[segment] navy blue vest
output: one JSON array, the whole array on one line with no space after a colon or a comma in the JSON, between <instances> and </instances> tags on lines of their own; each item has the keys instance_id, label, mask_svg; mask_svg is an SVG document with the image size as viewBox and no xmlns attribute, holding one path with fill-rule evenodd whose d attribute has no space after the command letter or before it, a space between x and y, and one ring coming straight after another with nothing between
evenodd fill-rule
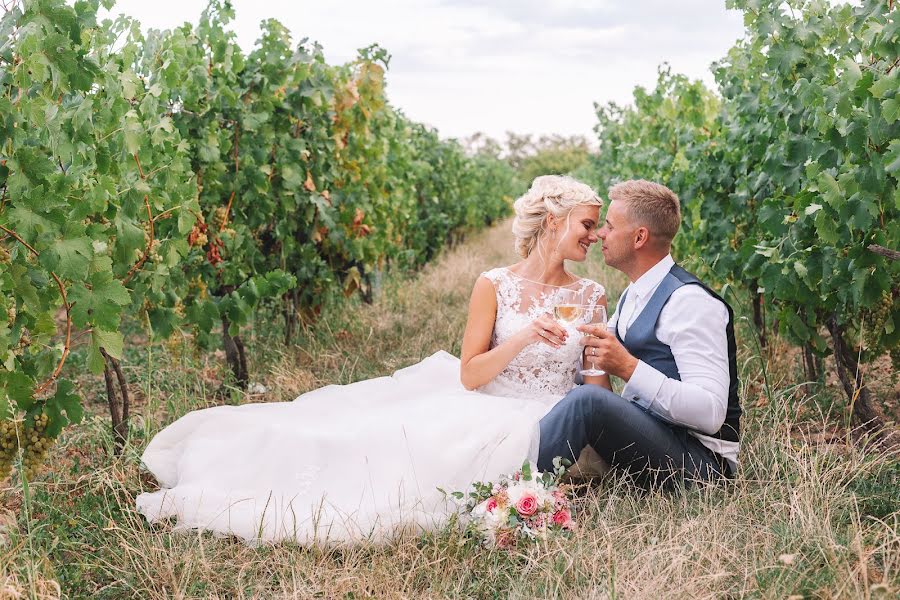
<instances>
[{"instance_id":1,"label":"navy blue vest","mask_svg":"<svg viewBox=\"0 0 900 600\"><path fill-rule=\"evenodd\" d=\"M661 311L675 290L685 285L698 285L708 293L726 306L728 313L728 322L726 328L730 381L726 417L722 428L711 436L733 442L739 441L739 422L742 412L738 396L738 386L736 348L733 324L733 310L727 302L691 274L678 265L674 265L657 288L644 308L628 329L624 341L620 337L616 326L616 336L632 355L671 378L681 380L674 357L669 346L660 341L656 336L655 329ZM619 299L618 306L622 306L628 291Z\"/></svg>"}]
</instances>

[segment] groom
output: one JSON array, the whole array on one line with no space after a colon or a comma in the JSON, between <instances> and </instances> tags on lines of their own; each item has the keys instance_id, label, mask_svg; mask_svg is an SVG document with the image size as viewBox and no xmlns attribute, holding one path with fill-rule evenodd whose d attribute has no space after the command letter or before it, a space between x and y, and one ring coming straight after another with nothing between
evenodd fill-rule
<instances>
[{"instance_id":1,"label":"groom","mask_svg":"<svg viewBox=\"0 0 900 600\"><path fill-rule=\"evenodd\" d=\"M672 241L681 224L679 198L664 185L635 179L611 187L605 225L599 231L605 263L626 274L631 282L622 295L607 328L594 325L582 325L586 356L601 368L625 381L622 397L599 385L587 384L576 387L541 420L538 468L552 471L554 457L561 456L574 462L588 445L612 468L628 472L644 485L671 485L681 480L706 480L733 476L737 467L740 412L732 307L695 277L676 264L670 253Z\"/></svg>"}]
</instances>

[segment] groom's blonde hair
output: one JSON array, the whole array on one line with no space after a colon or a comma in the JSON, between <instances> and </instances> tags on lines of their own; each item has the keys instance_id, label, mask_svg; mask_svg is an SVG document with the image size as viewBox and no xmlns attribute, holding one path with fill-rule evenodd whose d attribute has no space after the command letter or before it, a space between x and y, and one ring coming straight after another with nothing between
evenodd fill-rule
<instances>
[{"instance_id":1,"label":"groom's blonde hair","mask_svg":"<svg viewBox=\"0 0 900 600\"><path fill-rule=\"evenodd\" d=\"M546 232L547 215L552 214L558 218L565 219L574 208L584 205L593 205L602 207L603 202L591 187L568 176L548 175L535 178L529 190L514 202L515 217L512 228L515 239L515 249L522 258L527 258L538 245L538 241Z\"/></svg>"},{"instance_id":2,"label":"groom's blonde hair","mask_svg":"<svg viewBox=\"0 0 900 600\"><path fill-rule=\"evenodd\" d=\"M678 196L666 186L646 180L629 180L616 184L608 190L608 199L626 206L630 217L635 224L645 226L653 236L670 245L679 229L681 222L680 202Z\"/></svg>"}]
</instances>

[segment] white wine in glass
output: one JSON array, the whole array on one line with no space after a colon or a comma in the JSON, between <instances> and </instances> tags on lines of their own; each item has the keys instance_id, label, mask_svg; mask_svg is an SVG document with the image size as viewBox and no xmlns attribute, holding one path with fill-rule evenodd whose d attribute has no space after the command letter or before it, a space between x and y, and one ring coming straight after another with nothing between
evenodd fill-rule
<instances>
[{"instance_id":1,"label":"white wine in glass","mask_svg":"<svg viewBox=\"0 0 900 600\"><path fill-rule=\"evenodd\" d=\"M572 324L582 317L585 307L583 301L583 292L580 290L576 290L565 288L557 288L554 293L554 302L553 312L555 319L565 324Z\"/></svg>"},{"instance_id":2,"label":"white wine in glass","mask_svg":"<svg viewBox=\"0 0 900 600\"><path fill-rule=\"evenodd\" d=\"M577 304L559 304L554 307L554 317L558 320L567 323L572 323L579 319L584 313L584 306Z\"/></svg>"},{"instance_id":3,"label":"white wine in glass","mask_svg":"<svg viewBox=\"0 0 900 600\"><path fill-rule=\"evenodd\" d=\"M586 316L586 324L599 325L606 329L607 319L606 307L601 305L583 306ZM590 367L579 371L584 376L601 376L607 373L596 366L589 355L587 361Z\"/></svg>"}]
</instances>

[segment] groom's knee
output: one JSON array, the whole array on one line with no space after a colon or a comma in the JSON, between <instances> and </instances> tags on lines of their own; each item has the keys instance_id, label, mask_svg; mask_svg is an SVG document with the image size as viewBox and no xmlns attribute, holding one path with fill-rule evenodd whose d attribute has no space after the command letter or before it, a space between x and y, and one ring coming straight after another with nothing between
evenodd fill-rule
<instances>
[{"instance_id":1,"label":"groom's knee","mask_svg":"<svg viewBox=\"0 0 900 600\"><path fill-rule=\"evenodd\" d=\"M626 400L607 389L593 384L585 384L574 389L561 401L567 405L568 411L582 418L595 419L606 421L610 414L616 412L616 408Z\"/></svg>"}]
</instances>

